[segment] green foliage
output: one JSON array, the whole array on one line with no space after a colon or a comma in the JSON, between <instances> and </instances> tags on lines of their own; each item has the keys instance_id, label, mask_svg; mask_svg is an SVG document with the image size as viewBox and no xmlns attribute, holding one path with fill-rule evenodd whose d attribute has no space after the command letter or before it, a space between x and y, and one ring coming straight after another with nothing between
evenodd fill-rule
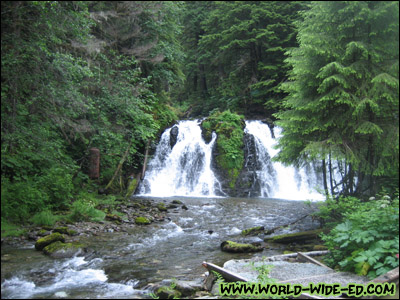
<instances>
[{"instance_id":1,"label":"green foliage","mask_svg":"<svg viewBox=\"0 0 400 300\"><path fill-rule=\"evenodd\" d=\"M68 218L74 221L103 221L106 215L103 211L101 211L95 208L97 205L97 201L95 197L91 194L82 192L79 198L72 203L71 212Z\"/></svg>"},{"instance_id":2,"label":"green foliage","mask_svg":"<svg viewBox=\"0 0 400 300\"><path fill-rule=\"evenodd\" d=\"M181 81L180 63L183 56L176 38L180 29L178 24L180 3L132 2L73 2L30 1L18 2L2 1L2 43L1 54L2 94L1 111L2 133L1 156L2 190L2 216L17 222L26 220L33 214L44 210L65 209L79 189L88 183L87 171L89 148L94 147L100 148L102 171L100 183L108 184L124 152L129 150L122 172L132 172L139 168L143 160L143 149L147 141L156 137L157 132L168 126L177 117L170 107L169 88Z\"/></svg>"},{"instance_id":3,"label":"green foliage","mask_svg":"<svg viewBox=\"0 0 400 300\"><path fill-rule=\"evenodd\" d=\"M283 136L279 141L280 151L277 158L286 163L299 163L309 160L335 159L344 162L350 171L345 177L346 193L353 193L353 184L357 178L356 192L360 194L373 195L383 186L398 185L399 175L399 121L398 117L399 103L398 75L399 29L399 3L394 1L377 2L369 1L346 2L342 1L313 2L310 6L310 10L303 12L304 21L297 23L299 47L291 49L287 52L289 56L286 61L292 68L289 74L289 81L282 84L282 89L289 94L284 103L285 110L274 115L280 119L277 123L283 130Z\"/></svg>"},{"instance_id":4,"label":"green foliage","mask_svg":"<svg viewBox=\"0 0 400 300\"><path fill-rule=\"evenodd\" d=\"M43 211L42 211L34 215L30 220L33 224L38 225L40 225L53 226L55 223L59 218L52 213L51 211L47 210Z\"/></svg>"},{"instance_id":5,"label":"green foliage","mask_svg":"<svg viewBox=\"0 0 400 300\"><path fill-rule=\"evenodd\" d=\"M355 272L361 275L368 275L371 279L383 274L398 266L399 262L395 255L399 253L399 199L397 196L393 201L388 196L381 197L377 200L371 200L367 202L361 203L355 207L351 207L347 208L347 212L342 212L346 220L333 228L329 234L323 234L322 238L330 251L328 257L324 260L333 267L337 267L343 270Z\"/></svg>"},{"instance_id":6,"label":"green foliage","mask_svg":"<svg viewBox=\"0 0 400 300\"><path fill-rule=\"evenodd\" d=\"M217 134L217 147L219 155L218 154L217 161L218 165L227 173L230 179L230 187L232 188L235 186L236 180L243 166L244 160L244 156L243 147L244 149L243 139L244 117L230 112L229 110L222 112L216 111L205 120L202 124L203 128L209 133L214 130Z\"/></svg>"},{"instance_id":7,"label":"green foliage","mask_svg":"<svg viewBox=\"0 0 400 300\"><path fill-rule=\"evenodd\" d=\"M347 213L353 210L357 210L362 204L361 200L355 197L347 196L349 197L343 197L341 196L336 199L332 197L327 197L327 199L319 204L319 210L313 214L313 218L318 219L323 226L332 227L342 221L346 213Z\"/></svg>"},{"instance_id":8,"label":"green foliage","mask_svg":"<svg viewBox=\"0 0 400 300\"><path fill-rule=\"evenodd\" d=\"M8 221L2 218L1 219L1 237L14 236L20 236L24 234L25 234L26 230L21 228L21 227L8 222Z\"/></svg>"},{"instance_id":9,"label":"green foliage","mask_svg":"<svg viewBox=\"0 0 400 300\"><path fill-rule=\"evenodd\" d=\"M298 12L305 8L304 3L292 1L279 3L269 2L190 1L185 3L183 18L184 29L182 36L182 43L187 54L184 71L187 79L184 89L180 98L187 99L191 102L193 110L192 114L198 114L205 115L214 108L225 110L229 109L243 114L258 114L275 112L281 106L282 92L277 87L286 75L287 67L284 63L284 54L287 48L296 46L294 22L299 17Z\"/></svg>"}]
</instances>

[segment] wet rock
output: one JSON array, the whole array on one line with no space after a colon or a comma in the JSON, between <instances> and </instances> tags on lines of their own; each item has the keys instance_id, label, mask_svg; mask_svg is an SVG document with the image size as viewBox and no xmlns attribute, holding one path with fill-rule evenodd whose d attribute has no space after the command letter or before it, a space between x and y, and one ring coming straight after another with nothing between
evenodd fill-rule
<instances>
[{"instance_id":1,"label":"wet rock","mask_svg":"<svg viewBox=\"0 0 400 300\"><path fill-rule=\"evenodd\" d=\"M167 208L166 208L164 203L161 202L157 204L157 207L159 211L167 211Z\"/></svg>"},{"instance_id":2,"label":"wet rock","mask_svg":"<svg viewBox=\"0 0 400 300\"><path fill-rule=\"evenodd\" d=\"M50 244L43 249L44 254L48 255L54 258L68 258L79 255L84 253L84 247L82 244L76 243L64 243L60 241L53 242L55 243Z\"/></svg>"},{"instance_id":3,"label":"wet rock","mask_svg":"<svg viewBox=\"0 0 400 300\"><path fill-rule=\"evenodd\" d=\"M166 286L161 286L163 287L159 287L155 292L155 295L160 298L163 299L178 299L182 296L180 292L170 287Z\"/></svg>"},{"instance_id":4,"label":"wet rock","mask_svg":"<svg viewBox=\"0 0 400 300\"><path fill-rule=\"evenodd\" d=\"M247 229L243 230L241 233L242 236L257 235L263 233L265 228L262 226L256 226L258 227L254 227Z\"/></svg>"},{"instance_id":5,"label":"wet rock","mask_svg":"<svg viewBox=\"0 0 400 300\"><path fill-rule=\"evenodd\" d=\"M178 125L177 127L176 125L172 127L170 133L170 145L171 149L173 148L177 141L178 133L179 135L179 130Z\"/></svg>"},{"instance_id":6,"label":"wet rock","mask_svg":"<svg viewBox=\"0 0 400 300\"><path fill-rule=\"evenodd\" d=\"M180 292L183 297L188 297L194 294L202 289L202 284L198 282L194 281L182 281L180 280L175 282L175 289Z\"/></svg>"},{"instance_id":7,"label":"wet rock","mask_svg":"<svg viewBox=\"0 0 400 300\"><path fill-rule=\"evenodd\" d=\"M305 242L305 241L317 239L319 234L322 232L322 229L315 229L317 230L306 231L288 234L279 235L271 237L265 238L264 241L268 242L281 243L285 244L299 242Z\"/></svg>"},{"instance_id":8,"label":"wet rock","mask_svg":"<svg viewBox=\"0 0 400 300\"><path fill-rule=\"evenodd\" d=\"M139 225L146 225L151 223L150 220L145 217L139 217L135 218L135 223Z\"/></svg>"},{"instance_id":9,"label":"wet rock","mask_svg":"<svg viewBox=\"0 0 400 300\"><path fill-rule=\"evenodd\" d=\"M244 244L238 243L231 241L228 240L221 243L221 250L226 252L235 253L240 253L259 252L263 250L263 248L258 244Z\"/></svg>"},{"instance_id":10,"label":"wet rock","mask_svg":"<svg viewBox=\"0 0 400 300\"><path fill-rule=\"evenodd\" d=\"M35 249L39 250L43 250L46 246L58 241L64 242L65 241L65 237L62 234L58 233L54 233L52 234L51 234L42 238L38 239L35 244Z\"/></svg>"},{"instance_id":11,"label":"wet rock","mask_svg":"<svg viewBox=\"0 0 400 300\"><path fill-rule=\"evenodd\" d=\"M112 221L116 221L121 222L122 220L123 219L119 216L115 214L107 214L105 218L106 218L106 220Z\"/></svg>"},{"instance_id":12,"label":"wet rock","mask_svg":"<svg viewBox=\"0 0 400 300\"><path fill-rule=\"evenodd\" d=\"M78 234L78 232L72 229L70 229L67 227L58 227L54 229L53 232L57 232L62 234L66 234L70 236L74 236Z\"/></svg>"}]
</instances>

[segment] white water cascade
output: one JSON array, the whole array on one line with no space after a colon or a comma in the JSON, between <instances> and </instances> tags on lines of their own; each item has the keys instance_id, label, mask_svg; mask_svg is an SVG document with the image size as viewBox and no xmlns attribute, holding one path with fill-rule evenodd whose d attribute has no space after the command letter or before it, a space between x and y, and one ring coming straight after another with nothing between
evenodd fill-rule
<instances>
[{"instance_id":1,"label":"white water cascade","mask_svg":"<svg viewBox=\"0 0 400 300\"><path fill-rule=\"evenodd\" d=\"M256 150L257 169L255 171L260 188L260 197L288 199L289 200L324 200L324 195L318 192L323 190L322 177L313 165L306 166L299 169L291 166L285 166L278 162L272 162L271 160L279 151L273 148L276 144L276 139L273 138L269 126L259 121L246 121L246 125L245 132L253 136ZM275 138L279 138L280 134L280 128L274 127Z\"/></svg>"},{"instance_id":2,"label":"white water cascade","mask_svg":"<svg viewBox=\"0 0 400 300\"><path fill-rule=\"evenodd\" d=\"M158 197L181 196L206 197L215 197L218 190L219 183L211 169L211 159L212 149L216 139L216 134L213 133L211 141L207 144L202 138L199 120L186 120L180 121L177 126L178 130L178 134L176 138L176 144L171 148L171 132L172 128L167 129L162 135L161 139L158 145L153 159L149 164L148 169L139 191L140 195L154 196Z\"/></svg>"}]
</instances>

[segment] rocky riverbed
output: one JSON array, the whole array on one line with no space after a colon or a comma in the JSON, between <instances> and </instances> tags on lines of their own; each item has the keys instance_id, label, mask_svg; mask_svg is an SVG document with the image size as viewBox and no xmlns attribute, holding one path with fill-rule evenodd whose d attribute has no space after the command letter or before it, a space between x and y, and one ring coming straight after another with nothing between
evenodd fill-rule
<instances>
[{"instance_id":1,"label":"rocky riverbed","mask_svg":"<svg viewBox=\"0 0 400 300\"><path fill-rule=\"evenodd\" d=\"M121 298L148 298L150 293L162 286L170 287L172 279L174 285L190 285L196 289L201 285L206 270L201 266L203 261L209 261L221 265L227 260L266 256L282 253L286 248L279 245L271 245L256 253L230 253L221 251L220 244L226 240L263 243L265 231L260 235L246 236L241 234L242 230L262 225L267 230L288 224L310 213L316 208L299 201L286 201L274 199L208 198L164 198L150 199L139 197L117 207L118 215L110 215L102 222L80 222L72 224L58 224L52 228L33 227L29 229L27 236L22 239L11 238L2 241L2 298L31 298L56 297L55 293L64 292L71 298L94 297ZM65 234L65 243L76 242L83 243L88 250L82 257L54 259L34 249L35 241L44 235L55 232L58 227L65 227L71 232ZM277 230L277 234L313 229L319 225L313 223L311 217L306 217L300 222ZM135 222L138 217L149 218L150 224L142 225ZM29 293L20 295L21 286L29 286Z\"/></svg>"}]
</instances>

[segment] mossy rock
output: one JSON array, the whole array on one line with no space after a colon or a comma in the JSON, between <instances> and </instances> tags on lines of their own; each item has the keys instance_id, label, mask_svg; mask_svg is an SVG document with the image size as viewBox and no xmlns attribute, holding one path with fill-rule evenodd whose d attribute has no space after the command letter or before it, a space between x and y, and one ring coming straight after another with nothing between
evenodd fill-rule
<instances>
[{"instance_id":1,"label":"mossy rock","mask_svg":"<svg viewBox=\"0 0 400 300\"><path fill-rule=\"evenodd\" d=\"M61 234L56 232L46 236L37 240L35 244L35 249L39 250L43 250L46 246L58 241L64 242L65 241L65 237Z\"/></svg>"},{"instance_id":2,"label":"mossy rock","mask_svg":"<svg viewBox=\"0 0 400 300\"><path fill-rule=\"evenodd\" d=\"M44 254L48 255L54 258L69 258L80 254L84 252L84 245L79 243L64 243L60 241L56 241L56 242L50 244L46 246L43 250Z\"/></svg>"},{"instance_id":3,"label":"mossy rock","mask_svg":"<svg viewBox=\"0 0 400 300\"><path fill-rule=\"evenodd\" d=\"M48 230L44 229L40 229L37 234L39 236L45 236L49 235L50 232Z\"/></svg>"},{"instance_id":4,"label":"mossy rock","mask_svg":"<svg viewBox=\"0 0 400 300\"><path fill-rule=\"evenodd\" d=\"M179 205L183 204L183 202L179 200L174 200L173 199L172 204L176 204Z\"/></svg>"},{"instance_id":5,"label":"mossy rock","mask_svg":"<svg viewBox=\"0 0 400 300\"><path fill-rule=\"evenodd\" d=\"M254 227L251 228L247 229L246 229L241 232L241 235L246 236L253 235L257 235L263 233L265 229L263 226L258 226Z\"/></svg>"},{"instance_id":6,"label":"mossy rock","mask_svg":"<svg viewBox=\"0 0 400 300\"><path fill-rule=\"evenodd\" d=\"M115 214L113 214L109 213L111 214L107 214L105 218L106 218L106 220L114 221L117 222L121 222L122 220L123 219L119 216Z\"/></svg>"},{"instance_id":7,"label":"mossy rock","mask_svg":"<svg viewBox=\"0 0 400 300\"><path fill-rule=\"evenodd\" d=\"M279 243L286 244L297 242L303 242L311 240L317 239L319 235L322 231L322 229L315 229L317 230L306 231L289 234L278 235L276 236L265 238L264 241L269 242Z\"/></svg>"},{"instance_id":8,"label":"mossy rock","mask_svg":"<svg viewBox=\"0 0 400 300\"><path fill-rule=\"evenodd\" d=\"M179 299L181 298L181 294L180 292L176 290L166 286L161 286L163 287L158 288L155 293L160 299Z\"/></svg>"},{"instance_id":9,"label":"mossy rock","mask_svg":"<svg viewBox=\"0 0 400 300\"><path fill-rule=\"evenodd\" d=\"M158 210L161 211L167 211L167 208L166 208L164 203L158 203L157 206Z\"/></svg>"},{"instance_id":10,"label":"mossy rock","mask_svg":"<svg viewBox=\"0 0 400 300\"><path fill-rule=\"evenodd\" d=\"M53 232L57 232L62 234L66 234L70 236L73 236L78 234L77 231L73 230L74 229L70 229L67 227L58 227L54 229Z\"/></svg>"},{"instance_id":11,"label":"mossy rock","mask_svg":"<svg viewBox=\"0 0 400 300\"><path fill-rule=\"evenodd\" d=\"M238 243L231 241L228 240L221 243L221 250L226 252L235 253L240 253L259 252L263 250L264 249L260 246L262 245L244 244Z\"/></svg>"},{"instance_id":12,"label":"mossy rock","mask_svg":"<svg viewBox=\"0 0 400 300\"><path fill-rule=\"evenodd\" d=\"M139 225L146 225L151 223L152 222L145 217L138 217L136 218L135 219L135 223Z\"/></svg>"}]
</instances>

